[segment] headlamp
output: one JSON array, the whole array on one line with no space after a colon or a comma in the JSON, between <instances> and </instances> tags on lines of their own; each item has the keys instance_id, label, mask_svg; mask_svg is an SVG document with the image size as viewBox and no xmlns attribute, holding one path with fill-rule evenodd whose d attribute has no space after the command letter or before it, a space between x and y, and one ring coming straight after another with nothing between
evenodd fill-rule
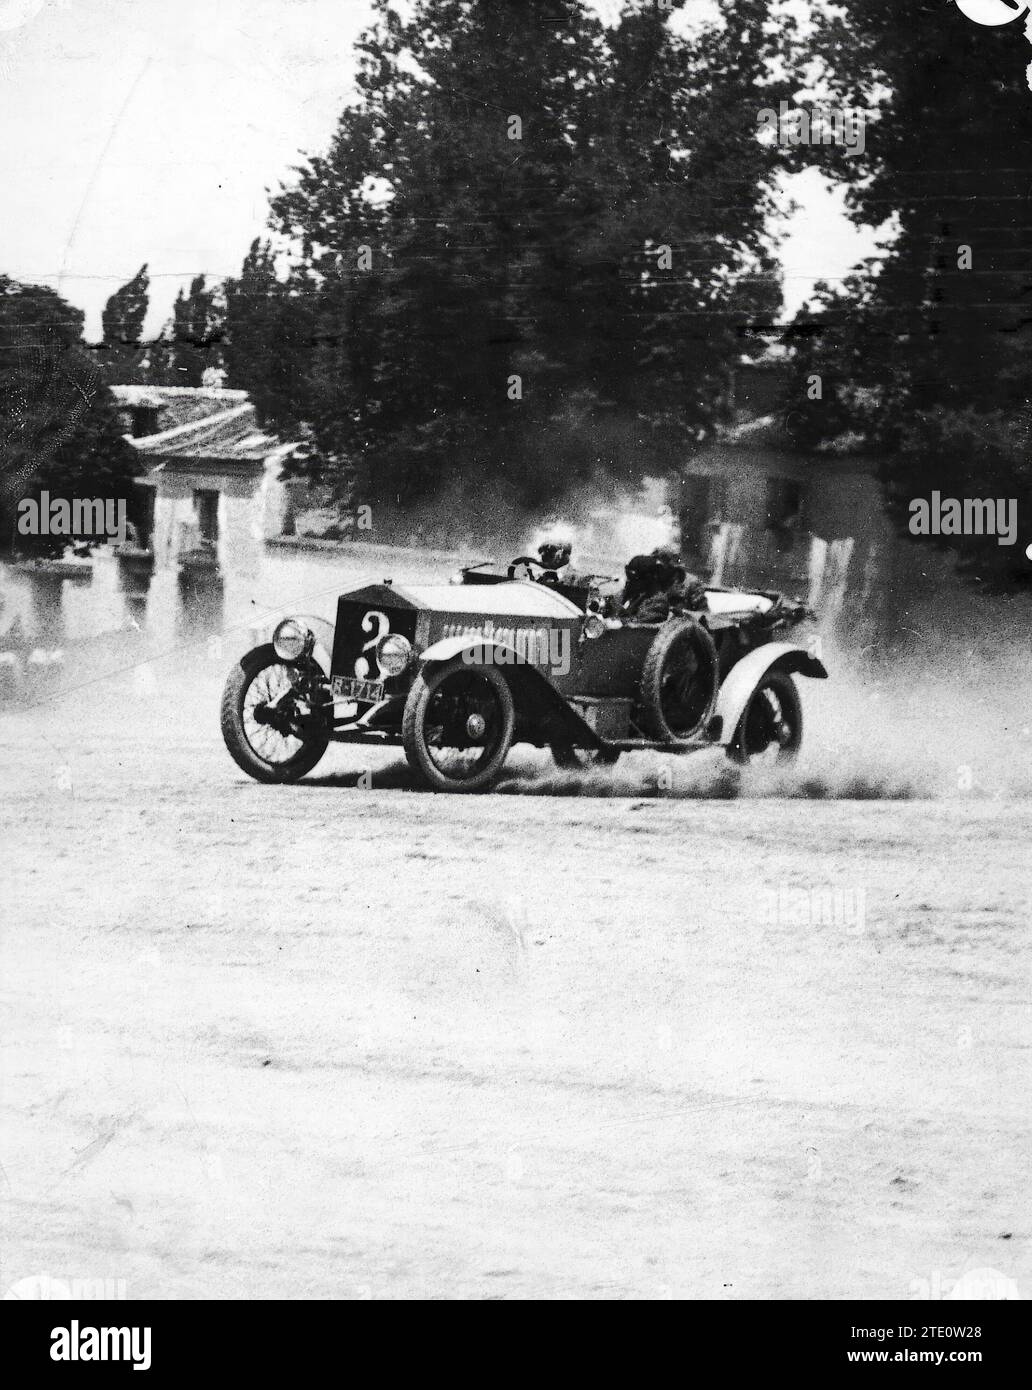
<instances>
[{"instance_id":1,"label":"headlamp","mask_svg":"<svg viewBox=\"0 0 1032 1390\"><path fill-rule=\"evenodd\" d=\"M413 650L411 643L402 634L386 634L379 642L376 649L376 659L383 675L389 677L399 676L406 670L412 660Z\"/></svg>"},{"instance_id":2,"label":"headlamp","mask_svg":"<svg viewBox=\"0 0 1032 1390\"><path fill-rule=\"evenodd\" d=\"M293 662L299 659L306 651L312 636L307 627L293 618L286 618L278 624L273 635L272 644L277 655L282 661Z\"/></svg>"}]
</instances>

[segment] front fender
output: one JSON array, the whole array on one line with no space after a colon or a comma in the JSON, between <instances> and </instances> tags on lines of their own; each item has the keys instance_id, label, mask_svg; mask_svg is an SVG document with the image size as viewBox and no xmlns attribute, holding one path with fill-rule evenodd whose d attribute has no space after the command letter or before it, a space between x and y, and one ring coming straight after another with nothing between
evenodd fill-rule
<instances>
[{"instance_id":1,"label":"front fender","mask_svg":"<svg viewBox=\"0 0 1032 1390\"><path fill-rule=\"evenodd\" d=\"M502 649L512 653L515 661L515 650L503 644L487 640L476 634L466 634L445 638L433 644L422 652L419 657L420 663L441 663L449 661L467 652L471 653L483 649L497 650Z\"/></svg>"},{"instance_id":2,"label":"front fender","mask_svg":"<svg viewBox=\"0 0 1032 1390\"><path fill-rule=\"evenodd\" d=\"M714 715L721 720L720 733L717 741L722 747L730 744L751 696L764 676L773 669L826 680L828 673L822 662L801 645L790 643L768 643L757 648L744 657L732 668L719 690Z\"/></svg>"},{"instance_id":3,"label":"front fender","mask_svg":"<svg viewBox=\"0 0 1032 1390\"><path fill-rule=\"evenodd\" d=\"M570 743L577 747L592 749L602 747L602 740L570 705L545 674L519 654L513 646L474 633L445 638L426 649L420 656L421 665L443 664L461 657L470 665L492 665L498 667L512 691L517 714L525 733L533 734L536 741Z\"/></svg>"}]
</instances>

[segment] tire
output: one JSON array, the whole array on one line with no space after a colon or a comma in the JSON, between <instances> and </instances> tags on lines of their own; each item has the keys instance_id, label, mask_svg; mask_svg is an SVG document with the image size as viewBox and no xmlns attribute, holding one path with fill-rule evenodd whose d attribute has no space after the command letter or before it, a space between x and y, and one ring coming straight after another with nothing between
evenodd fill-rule
<instances>
[{"instance_id":1,"label":"tire","mask_svg":"<svg viewBox=\"0 0 1032 1390\"><path fill-rule=\"evenodd\" d=\"M267 675L268 694L273 695L283 688L293 670L278 658L270 643L249 651L232 670L225 685L221 705L221 730L226 747L237 766L258 782L278 784L294 782L314 769L323 756L329 743L328 735L284 736L271 727L259 724L254 718L253 710L262 702L261 678ZM267 739L260 734L259 730L267 731Z\"/></svg>"},{"instance_id":2,"label":"tire","mask_svg":"<svg viewBox=\"0 0 1032 1390\"><path fill-rule=\"evenodd\" d=\"M565 770L586 770L594 766L614 766L621 755L621 749L600 749L594 750L578 749L568 744L551 744L550 749L553 759L558 767Z\"/></svg>"},{"instance_id":3,"label":"tire","mask_svg":"<svg viewBox=\"0 0 1032 1390\"><path fill-rule=\"evenodd\" d=\"M702 729L711 710L718 686L718 659L711 633L691 618L667 622L658 632L646 656L642 671L637 720L644 732L658 741L675 744L689 740Z\"/></svg>"},{"instance_id":4,"label":"tire","mask_svg":"<svg viewBox=\"0 0 1032 1390\"><path fill-rule=\"evenodd\" d=\"M405 754L417 784L435 792L485 792L497 782L512 742L516 713L510 687L496 666L468 664L459 658L419 674L413 683L404 708L402 731ZM483 731L471 730L469 722L475 718L485 721ZM461 756L480 749L479 755L464 763Z\"/></svg>"},{"instance_id":5,"label":"tire","mask_svg":"<svg viewBox=\"0 0 1032 1390\"><path fill-rule=\"evenodd\" d=\"M740 764L754 763L766 755L773 754L773 761L778 764L790 763L797 755L802 742L803 718L800 696L795 682L789 673L775 670L767 673L755 689L740 720L728 750L729 759Z\"/></svg>"}]
</instances>

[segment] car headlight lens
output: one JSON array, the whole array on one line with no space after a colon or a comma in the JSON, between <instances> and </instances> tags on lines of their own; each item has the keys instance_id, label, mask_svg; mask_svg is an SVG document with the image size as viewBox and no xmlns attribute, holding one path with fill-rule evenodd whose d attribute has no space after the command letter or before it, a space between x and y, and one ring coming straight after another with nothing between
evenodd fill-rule
<instances>
[{"instance_id":1,"label":"car headlight lens","mask_svg":"<svg viewBox=\"0 0 1032 1390\"><path fill-rule=\"evenodd\" d=\"M294 662L304 654L311 635L308 629L295 619L287 618L279 623L274 632L272 642L276 654L282 661Z\"/></svg>"},{"instance_id":2,"label":"car headlight lens","mask_svg":"<svg viewBox=\"0 0 1032 1390\"><path fill-rule=\"evenodd\" d=\"M582 630L583 636L587 639L595 639L601 636L606 630L606 624L604 619L597 613L591 613L585 618Z\"/></svg>"},{"instance_id":3,"label":"car headlight lens","mask_svg":"<svg viewBox=\"0 0 1032 1390\"><path fill-rule=\"evenodd\" d=\"M387 634L379 643L376 650L376 657L382 674L388 677L394 677L402 674L411 662L413 651L411 643L401 634Z\"/></svg>"}]
</instances>

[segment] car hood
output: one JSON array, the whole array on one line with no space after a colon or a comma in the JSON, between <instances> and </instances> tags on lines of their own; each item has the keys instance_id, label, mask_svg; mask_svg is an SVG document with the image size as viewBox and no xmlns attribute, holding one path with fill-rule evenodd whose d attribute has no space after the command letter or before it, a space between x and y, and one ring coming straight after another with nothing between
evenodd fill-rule
<instances>
[{"instance_id":1,"label":"car hood","mask_svg":"<svg viewBox=\"0 0 1032 1390\"><path fill-rule=\"evenodd\" d=\"M391 604L454 614L491 615L545 619L580 618L584 615L574 604L548 586L528 581L505 581L497 584L483 585L406 585L397 584L367 587L342 592L341 598L374 600L384 605Z\"/></svg>"}]
</instances>

